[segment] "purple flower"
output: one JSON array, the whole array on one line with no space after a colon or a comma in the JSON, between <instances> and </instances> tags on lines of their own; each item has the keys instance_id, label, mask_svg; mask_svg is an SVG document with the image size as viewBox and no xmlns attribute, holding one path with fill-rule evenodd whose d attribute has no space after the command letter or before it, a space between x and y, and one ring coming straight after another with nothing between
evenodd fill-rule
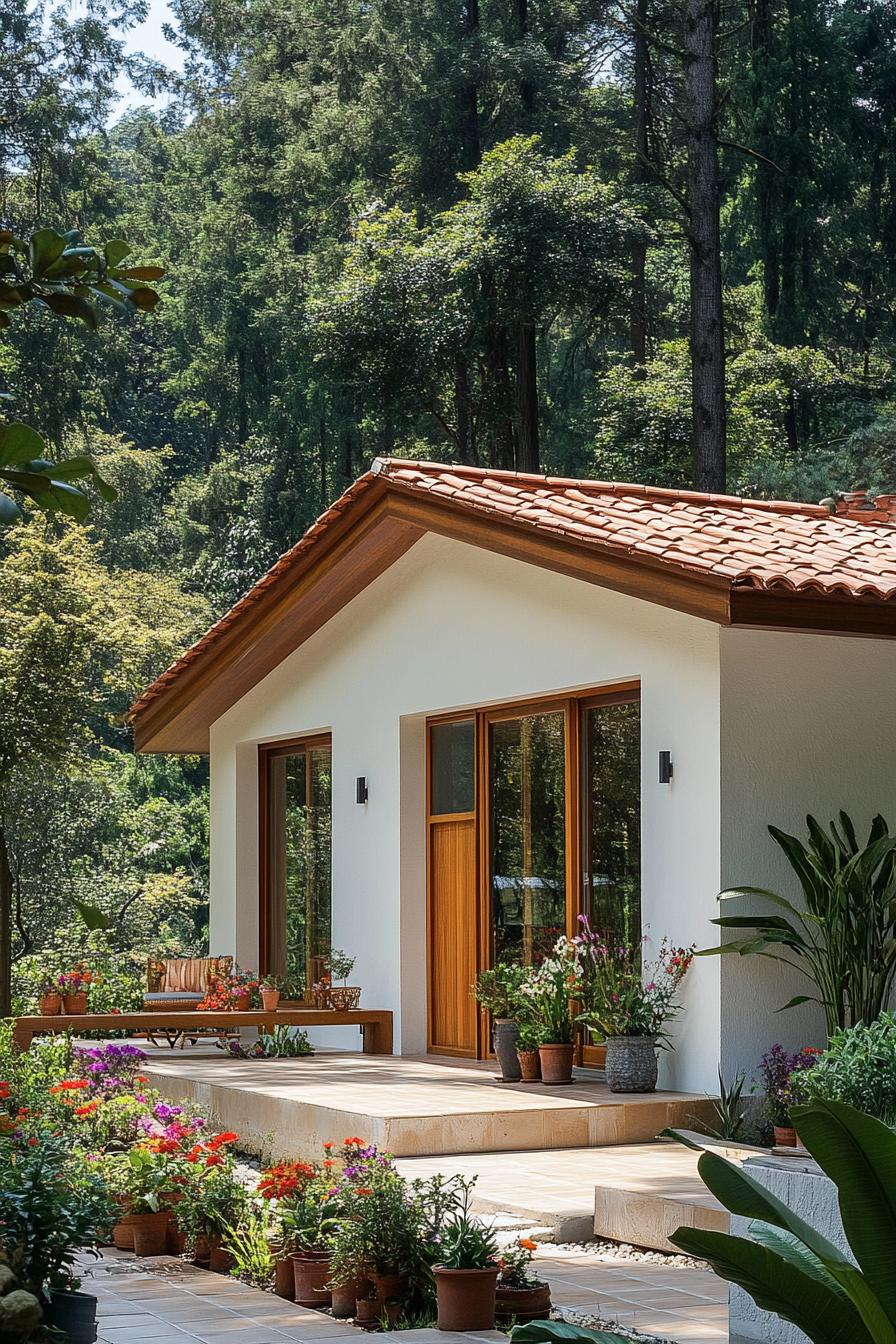
<instances>
[{"instance_id":1,"label":"purple flower","mask_svg":"<svg viewBox=\"0 0 896 1344\"><path fill-rule=\"evenodd\" d=\"M157 1102L153 1108L153 1115L160 1121L168 1121L182 1114L182 1108L175 1106L171 1106L163 1102Z\"/></svg>"}]
</instances>

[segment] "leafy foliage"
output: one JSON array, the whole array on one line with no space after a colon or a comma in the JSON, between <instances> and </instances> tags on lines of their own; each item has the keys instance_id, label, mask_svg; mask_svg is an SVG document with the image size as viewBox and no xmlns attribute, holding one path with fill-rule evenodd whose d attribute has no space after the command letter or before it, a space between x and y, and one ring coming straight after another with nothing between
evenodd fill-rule
<instances>
[{"instance_id":1,"label":"leafy foliage","mask_svg":"<svg viewBox=\"0 0 896 1344\"><path fill-rule=\"evenodd\" d=\"M892 1127L896 1127L896 1019L891 1012L884 1012L877 1020L867 1024L861 1022L833 1036L825 1050L816 1056L811 1071L802 1076L801 1081L810 1098L840 1102L877 1118Z\"/></svg>"},{"instance_id":2,"label":"leafy foliage","mask_svg":"<svg viewBox=\"0 0 896 1344\"><path fill-rule=\"evenodd\" d=\"M874 1021L888 1004L896 967L896 840L882 816L874 818L866 845L860 845L850 816L841 811L838 823L831 822L829 835L812 815L807 818L808 844L770 825L769 831L786 856L802 888L805 904L802 910L784 896L761 888L741 887L722 892L720 900L752 895L772 903L785 914L765 913L723 916L712 921L724 929L753 931L700 954L766 955L797 966L815 987L815 994L795 996L785 1008L812 1000L823 1007L829 1037L849 1024Z\"/></svg>"}]
</instances>

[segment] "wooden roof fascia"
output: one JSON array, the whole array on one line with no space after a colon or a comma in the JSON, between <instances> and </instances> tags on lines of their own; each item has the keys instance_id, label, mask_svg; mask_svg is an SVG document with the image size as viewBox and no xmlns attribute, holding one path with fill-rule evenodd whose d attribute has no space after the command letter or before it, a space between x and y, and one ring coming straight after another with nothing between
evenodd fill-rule
<instances>
[{"instance_id":1,"label":"wooden roof fascia","mask_svg":"<svg viewBox=\"0 0 896 1344\"><path fill-rule=\"evenodd\" d=\"M731 623L734 627L880 638L896 638L896 601L870 598L852 598L793 592L784 588L758 589L745 586L734 586L731 592Z\"/></svg>"},{"instance_id":2,"label":"wooden roof fascia","mask_svg":"<svg viewBox=\"0 0 896 1344\"><path fill-rule=\"evenodd\" d=\"M370 493L336 522L303 563L301 559L258 597L258 601L191 663L184 667L171 687L165 689L134 717L135 750L199 755L208 751L210 725L411 547L423 533L410 521L393 515L383 490L373 499Z\"/></svg>"}]
</instances>

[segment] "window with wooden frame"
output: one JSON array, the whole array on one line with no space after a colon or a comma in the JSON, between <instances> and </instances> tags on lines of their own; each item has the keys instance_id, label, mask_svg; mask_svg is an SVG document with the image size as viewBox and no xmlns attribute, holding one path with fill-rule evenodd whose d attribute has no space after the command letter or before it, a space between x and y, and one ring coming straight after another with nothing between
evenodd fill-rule
<instances>
[{"instance_id":1,"label":"window with wooden frame","mask_svg":"<svg viewBox=\"0 0 896 1344\"><path fill-rule=\"evenodd\" d=\"M317 736L259 746L260 858L260 972L277 975L287 982L287 996L299 1002L310 1001L313 982L320 978L331 946L331 742L329 736Z\"/></svg>"},{"instance_id":2,"label":"window with wooden frame","mask_svg":"<svg viewBox=\"0 0 896 1344\"><path fill-rule=\"evenodd\" d=\"M502 960L531 965L547 955L560 933L575 934L580 913L587 916L596 930L636 943L640 940L640 684L629 682L601 690L544 698L431 719L428 726L427 816L429 975L429 1049L434 1052L472 1056L488 1053L487 1023L477 1023L468 992L477 972Z\"/></svg>"}]
</instances>

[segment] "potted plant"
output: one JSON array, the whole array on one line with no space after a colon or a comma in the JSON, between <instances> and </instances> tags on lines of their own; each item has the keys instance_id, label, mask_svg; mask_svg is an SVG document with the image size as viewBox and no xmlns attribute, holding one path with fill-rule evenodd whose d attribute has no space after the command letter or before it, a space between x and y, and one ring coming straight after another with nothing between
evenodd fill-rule
<instances>
[{"instance_id":1,"label":"potted plant","mask_svg":"<svg viewBox=\"0 0 896 1344\"><path fill-rule=\"evenodd\" d=\"M473 1215L470 1206L473 1181L464 1184L460 1206L444 1224L440 1244L440 1260L432 1268L436 1284L438 1330L460 1332L494 1329L496 1309L496 1287L499 1270L497 1245L494 1232Z\"/></svg>"},{"instance_id":2,"label":"potted plant","mask_svg":"<svg viewBox=\"0 0 896 1344\"><path fill-rule=\"evenodd\" d=\"M517 1052L522 1082L541 1082L541 1070L539 1048L543 1041L542 1028L533 1021L521 1021L518 1028L517 1043Z\"/></svg>"},{"instance_id":3,"label":"potted plant","mask_svg":"<svg viewBox=\"0 0 896 1344\"><path fill-rule=\"evenodd\" d=\"M579 997L581 989L581 973L577 945L564 936L557 940L551 954L536 967L528 967L520 991L526 1001L531 1004L532 1020L540 1030L539 1057L542 1082L548 1085L571 1083L574 1049L575 1028L571 1002Z\"/></svg>"},{"instance_id":4,"label":"potted plant","mask_svg":"<svg viewBox=\"0 0 896 1344\"><path fill-rule=\"evenodd\" d=\"M330 998L331 982L331 976L325 972L312 985L312 997L315 1007L322 1009L333 1008Z\"/></svg>"},{"instance_id":5,"label":"potted plant","mask_svg":"<svg viewBox=\"0 0 896 1344\"><path fill-rule=\"evenodd\" d=\"M501 1069L502 1081L512 1082L519 1081L522 1075L517 1052L517 1043L521 1013L520 988L526 972L522 966L499 962L495 967L479 971L473 992L483 1011L492 1014L492 1035L495 1054Z\"/></svg>"},{"instance_id":6,"label":"potted plant","mask_svg":"<svg viewBox=\"0 0 896 1344\"><path fill-rule=\"evenodd\" d=\"M40 979L37 989L39 1014L43 1016L55 1016L59 1014L62 1008L62 997L58 977L48 973Z\"/></svg>"},{"instance_id":7,"label":"potted plant","mask_svg":"<svg viewBox=\"0 0 896 1344\"><path fill-rule=\"evenodd\" d=\"M329 996L331 1004L336 1011L351 1011L359 1006L362 991L360 986L348 986L346 982L355 965L357 959L338 949L332 949L327 959L327 964L330 980ZM333 980L341 980L342 984L337 986L333 984Z\"/></svg>"},{"instance_id":8,"label":"potted plant","mask_svg":"<svg viewBox=\"0 0 896 1344\"><path fill-rule=\"evenodd\" d=\"M258 989L258 980L254 973L235 966L227 980L233 1010L241 1012L251 1011L253 996Z\"/></svg>"},{"instance_id":9,"label":"potted plant","mask_svg":"<svg viewBox=\"0 0 896 1344\"><path fill-rule=\"evenodd\" d=\"M299 1306L326 1307L331 1303L329 1289L331 1249L330 1240L337 1226L338 1208L332 1196L333 1179L328 1172L322 1172L311 1164L295 1163L296 1178L294 1188L279 1201L279 1218L294 1277L294 1299Z\"/></svg>"},{"instance_id":10,"label":"potted plant","mask_svg":"<svg viewBox=\"0 0 896 1344\"><path fill-rule=\"evenodd\" d=\"M797 1134L790 1120L790 1111L793 1106L800 1104L806 1099L803 1089L800 1085L800 1075L817 1063L818 1055L813 1049L807 1049L792 1053L776 1042L762 1057L759 1068L764 1096L767 1121L771 1125L774 1145L783 1148L796 1148L798 1144Z\"/></svg>"},{"instance_id":11,"label":"potted plant","mask_svg":"<svg viewBox=\"0 0 896 1344\"><path fill-rule=\"evenodd\" d=\"M38 1131L11 1137L0 1145L0 1222L4 1252L18 1278L20 1289L41 1299L46 1323L64 1331L73 1344L88 1344L96 1338L96 1297L80 1292L80 1282L73 1272L77 1255L107 1243L113 1215L104 1181L93 1165L71 1149L69 1141Z\"/></svg>"},{"instance_id":12,"label":"potted plant","mask_svg":"<svg viewBox=\"0 0 896 1344\"><path fill-rule=\"evenodd\" d=\"M165 1254L168 1223L172 1213L165 1197L174 1190L169 1160L166 1154L151 1151L145 1146L134 1146L127 1155L125 1190L132 1204L128 1218L133 1233L133 1249L138 1256L156 1256Z\"/></svg>"},{"instance_id":13,"label":"potted plant","mask_svg":"<svg viewBox=\"0 0 896 1344\"><path fill-rule=\"evenodd\" d=\"M653 1092L657 1081L657 1050L666 1040L664 1025L680 1011L681 1005L676 1000L679 987L693 960L694 947L674 947L663 938L656 962L642 965L641 948L605 939L591 929L585 916L580 916L581 931L575 941L580 950L583 969L582 997L585 1007L578 1019L600 1032L606 1043L605 1078L612 1092Z\"/></svg>"},{"instance_id":14,"label":"potted plant","mask_svg":"<svg viewBox=\"0 0 896 1344\"><path fill-rule=\"evenodd\" d=\"M282 994L283 982L281 978L269 973L262 977L259 987L263 1010L267 1012L274 1012L277 1008Z\"/></svg>"},{"instance_id":15,"label":"potted plant","mask_svg":"<svg viewBox=\"0 0 896 1344\"><path fill-rule=\"evenodd\" d=\"M88 994L91 984L95 982L94 974L79 962L70 970L61 974L58 978L57 983L62 996L64 1012L70 1015L84 1015L88 1009Z\"/></svg>"},{"instance_id":16,"label":"potted plant","mask_svg":"<svg viewBox=\"0 0 896 1344\"><path fill-rule=\"evenodd\" d=\"M499 1325L506 1325L512 1322L523 1324L529 1321L549 1319L551 1308L550 1284L537 1278L531 1271L531 1261L538 1244L528 1238L520 1238L513 1247L503 1250L498 1261L500 1269L496 1292L496 1320Z\"/></svg>"}]
</instances>

